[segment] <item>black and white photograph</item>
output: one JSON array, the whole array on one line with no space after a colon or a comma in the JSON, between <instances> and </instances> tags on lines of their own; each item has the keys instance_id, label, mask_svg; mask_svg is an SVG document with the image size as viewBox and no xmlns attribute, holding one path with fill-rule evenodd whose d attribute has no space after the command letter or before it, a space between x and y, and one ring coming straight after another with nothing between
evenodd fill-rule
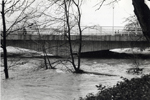
<instances>
[{"instance_id":1,"label":"black and white photograph","mask_svg":"<svg viewBox=\"0 0 150 100\"><path fill-rule=\"evenodd\" d=\"M0 37L1 41L0 54L0 100L150 100L150 0L0 0Z\"/></svg>"}]
</instances>

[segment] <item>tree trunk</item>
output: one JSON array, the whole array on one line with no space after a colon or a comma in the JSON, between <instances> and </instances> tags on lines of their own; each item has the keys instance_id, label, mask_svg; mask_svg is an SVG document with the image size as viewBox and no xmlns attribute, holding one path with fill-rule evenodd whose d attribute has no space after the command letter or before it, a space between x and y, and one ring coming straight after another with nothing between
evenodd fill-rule
<instances>
[{"instance_id":1,"label":"tree trunk","mask_svg":"<svg viewBox=\"0 0 150 100\"><path fill-rule=\"evenodd\" d=\"M2 13L1 11L2 16L3 28L3 41L2 45L4 56L4 68L5 78L8 79L9 77L8 70L7 59L7 55L6 42L6 27L5 18L5 14L4 10L5 6L4 0L2 2Z\"/></svg>"},{"instance_id":2,"label":"tree trunk","mask_svg":"<svg viewBox=\"0 0 150 100\"><path fill-rule=\"evenodd\" d=\"M82 65L80 65L81 61L81 57L82 43L82 36L81 23L81 14L80 10L79 5L78 5L74 2L78 10L78 22L79 36L79 44L78 57L78 70L80 70L80 66Z\"/></svg>"},{"instance_id":3,"label":"tree trunk","mask_svg":"<svg viewBox=\"0 0 150 100\"><path fill-rule=\"evenodd\" d=\"M145 4L144 0L132 0L132 3L134 7L135 16L136 15L142 29L143 33L143 34L150 43L150 10L146 4Z\"/></svg>"}]
</instances>

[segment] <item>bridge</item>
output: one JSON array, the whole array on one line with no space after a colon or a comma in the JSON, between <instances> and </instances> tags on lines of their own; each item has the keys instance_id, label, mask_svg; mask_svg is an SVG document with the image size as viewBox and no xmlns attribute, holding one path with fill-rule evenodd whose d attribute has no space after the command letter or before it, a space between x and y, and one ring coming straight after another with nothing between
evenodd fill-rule
<instances>
[{"instance_id":1,"label":"bridge","mask_svg":"<svg viewBox=\"0 0 150 100\"><path fill-rule=\"evenodd\" d=\"M42 51L44 50L43 47L49 53L59 56L65 56L69 54L69 46L67 37L63 35L38 35L28 34L24 35L20 34L9 34L7 38L7 46L11 46L24 48L38 51ZM146 38L142 35L136 35L130 34L132 35L126 34L120 34L116 35L83 35L82 38L82 52L88 52L95 51L112 49L117 48L128 48L139 47L143 48L150 47L150 43L146 41ZM77 35L71 35L71 38L73 50L74 53L77 53L79 44L79 36Z\"/></svg>"}]
</instances>

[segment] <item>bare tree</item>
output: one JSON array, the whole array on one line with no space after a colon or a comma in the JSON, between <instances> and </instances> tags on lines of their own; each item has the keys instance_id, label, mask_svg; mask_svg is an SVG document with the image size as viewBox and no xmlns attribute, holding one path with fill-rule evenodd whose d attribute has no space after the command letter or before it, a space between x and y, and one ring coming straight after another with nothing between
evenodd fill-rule
<instances>
[{"instance_id":1,"label":"bare tree","mask_svg":"<svg viewBox=\"0 0 150 100\"><path fill-rule=\"evenodd\" d=\"M5 78L8 79L9 77L8 69L7 60L7 48L6 50L7 42L6 44L7 36L13 31L20 30L19 28L14 30L14 26L20 23L25 19L27 18L27 15L25 13L26 9L30 6L32 5L35 0L33 0L29 2L25 0L22 1L18 0L2 0L1 7L2 7L1 16L2 14L2 19L3 31L1 35L3 38L2 46L4 55L4 68ZM8 22L8 19L6 19L7 17L11 18L13 15L13 18L16 14L17 11L17 15L18 15L15 20L14 19L12 23L11 21L11 23L7 28L7 23L5 22ZM9 6L6 6L7 5Z\"/></svg>"},{"instance_id":2,"label":"bare tree","mask_svg":"<svg viewBox=\"0 0 150 100\"><path fill-rule=\"evenodd\" d=\"M75 0L77 1L73 0L68 0L70 1L64 0L64 5L65 15L66 21L65 21L67 28L67 35L69 46L69 48L71 59L70 63L71 62L74 69L76 73L83 73L83 72L80 68L81 58L82 42L82 36L81 21L81 7L83 0ZM70 17L73 15L73 16L75 20L73 21L76 21L78 29L79 37L77 46L78 44L77 58L78 62L77 60L77 64L75 64L75 59L73 49L73 44L71 38L71 30L73 26L72 26L70 22ZM73 6L76 8L77 14L78 15L71 14L70 8L71 10L72 5Z\"/></svg>"},{"instance_id":3,"label":"bare tree","mask_svg":"<svg viewBox=\"0 0 150 100\"><path fill-rule=\"evenodd\" d=\"M125 25L126 30L127 28L128 30L131 26L131 28L137 27L140 27L140 25L135 15L131 15L133 16L128 16L130 17L126 18L124 22L128 23Z\"/></svg>"},{"instance_id":4,"label":"bare tree","mask_svg":"<svg viewBox=\"0 0 150 100\"><path fill-rule=\"evenodd\" d=\"M64 11L64 14L62 14L61 18L57 18L55 17L56 20L63 23L64 21L64 24L59 25L63 27L64 27L64 34L63 34L67 40L66 46L67 44L67 48L69 51L69 56L66 61L70 62L72 65L75 73L89 73L84 71L81 68L81 53L83 45L82 41L83 31L88 28L92 28L92 29L95 27L81 27L81 19L82 15L81 13L81 9L83 2L83 0L65 0L57 2L58 6L61 10L61 12ZM72 37L75 35L77 37L75 41Z\"/></svg>"},{"instance_id":5,"label":"bare tree","mask_svg":"<svg viewBox=\"0 0 150 100\"><path fill-rule=\"evenodd\" d=\"M128 32L128 34L132 34L133 36L133 34L137 35L141 34L140 35L142 34L142 30L140 26L139 21L137 19L136 15L132 15L128 17L127 17L124 22L125 23L126 23L124 27L124 30ZM142 36L141 35L141 37L142 37Z\"/></svg>"},{"instance_id":6,"label":"bare tree","mask_svg":"<svg viewBox=\"0 0 150 100\"><path fill-rule=\"evenodd\" d=\"M5 4L4 0L2 0L2 13L1 11L2 16L3 28L3 45L2 45L4 56L4 68L5 78L8 79L9 77L8 69L7 60L7 55L6 42L6 28L5 15Z\"/></svg>"},{"instance_id":7,"label":"bare tree","mask_svg":"<svg viewBox=\"0 0 150 100\"><path fill-rule=\"evenodd\" d=\"M52 65L47 53L47 49L48 49L50 48L46 47L46 41L43 40L45 39L42 39L42 35L41 37L42 33L40 31L40 26L35 22L34 21L35 25L35 30L39 36L39 40L41 40L45 42L40 43L38 43L33 40L36 44L41 46L42 48L43 55L42 55L44 60L44 64L46 69L50 69L48 68L54 69L54 67ZM48 67L49 64L50 67ZM51 35L50 33L49 35Z\"/></svg>"}]
</instances>

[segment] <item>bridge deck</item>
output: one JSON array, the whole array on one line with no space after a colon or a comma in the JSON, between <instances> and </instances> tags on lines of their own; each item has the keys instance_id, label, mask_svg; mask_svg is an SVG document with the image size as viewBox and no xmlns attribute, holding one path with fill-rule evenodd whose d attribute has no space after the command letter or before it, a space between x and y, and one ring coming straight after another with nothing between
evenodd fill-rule
<instances>
[{"instance_id":1,"label":"bridge deck","mask_svg":"<svg viewBox=\"0 0 150 100\"><path fill-rule=\"evenodd\" d=\"M63 35L32 35L28 34L24 35L20 34L19 35L15 34L10 34L12 35L8 35L7 40L7 46L11 46L24 48L34 50L41 51L43 50L43 46L45 47L47 52L52 54L61 56L70 54L69 53L69 46L67 37ZM126 34L122 35L83 35L82 38L83 38L82 45L82 52L88 52L95 51L112 49L117 48L126 48L139 47L143 48L148 47L150 47L150 43L146 41L146 38L142 35L131 35ZM72 45L74 54L78 52L79 45L78 44L79 36L77 35L71 35Z\"/></svg>"}]
</instances>

